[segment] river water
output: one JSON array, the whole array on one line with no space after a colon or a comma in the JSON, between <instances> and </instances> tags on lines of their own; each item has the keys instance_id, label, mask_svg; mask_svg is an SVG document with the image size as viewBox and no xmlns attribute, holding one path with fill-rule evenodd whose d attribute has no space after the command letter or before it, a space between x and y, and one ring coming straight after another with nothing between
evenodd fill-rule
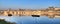
<instances>
[{"instance_id":1,"label":"river water","mask_svg":"<svg viewBox=\"0 0 60 24\"><path fill-rule=\"evenodd\" d=\"M17 24L60 24L60 18L49 18L45 16L38 17L26 16L14 16L10 17L6 16L0 16L0 18L4 18L6 21L11 22L15 22Z\"/></svg>"}]
</instances>

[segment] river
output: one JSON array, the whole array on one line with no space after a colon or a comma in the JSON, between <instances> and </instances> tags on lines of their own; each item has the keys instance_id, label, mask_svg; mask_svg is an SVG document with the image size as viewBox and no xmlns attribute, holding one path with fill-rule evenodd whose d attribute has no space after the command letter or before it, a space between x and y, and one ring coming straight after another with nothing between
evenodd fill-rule
<instances>
[{"instance_id":1,"label":"river","mask_svg":"<svg viewBox=\"0 0 60 24\"><path fill-rule=\"evenodd\" d=\"M6 21L11 22L15 22L17 24L60 24L60 18L49 18L45 16L38 17L26 16L14 16L10 17L6 16L0 16L0 18L4 18Z\"/></svg>"}]
</instances>

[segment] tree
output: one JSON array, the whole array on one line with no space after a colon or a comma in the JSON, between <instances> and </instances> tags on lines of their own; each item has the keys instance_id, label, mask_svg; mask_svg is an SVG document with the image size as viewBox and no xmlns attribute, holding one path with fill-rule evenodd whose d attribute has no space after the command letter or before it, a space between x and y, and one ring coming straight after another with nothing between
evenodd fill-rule
<instances>
[{"instance_id":1,"label":"tree","mask_svg":"<svg viewBox=\"0 0 60 24\"><path fill-rule=\"evenodd\" d=\"M0 19L0 24L15 24L17 23L13 23L5 21L4 19Z\"/></svg>"}]
</instances>

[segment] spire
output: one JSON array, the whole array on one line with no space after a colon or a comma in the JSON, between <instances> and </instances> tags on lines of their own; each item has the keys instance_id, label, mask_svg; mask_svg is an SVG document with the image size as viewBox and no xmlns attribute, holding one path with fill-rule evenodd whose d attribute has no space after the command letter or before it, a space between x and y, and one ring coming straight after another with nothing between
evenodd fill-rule
<instances>
[{"instance_id":1,"label":"spire","mask_svg":"<svg viewBox=\"0 0 60 24\"><path fill-rule=\"evenodd\" d=\"M10 8L7 10L10 11L12 9Z\"/></svg>"}]
</instances>

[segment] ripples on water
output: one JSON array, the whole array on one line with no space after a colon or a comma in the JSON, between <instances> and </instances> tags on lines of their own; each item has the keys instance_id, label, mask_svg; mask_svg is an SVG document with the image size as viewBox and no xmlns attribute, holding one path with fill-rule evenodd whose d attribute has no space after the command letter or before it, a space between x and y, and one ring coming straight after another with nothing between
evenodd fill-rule
<instances>
[{"instance_id":1,"label":"ripples on water","mask_svg":"<svg viewBox=\"0 0 60 24\"><path fill-rule=\"evenodd\" d=\"M35 17L27 16L14 16L10 17L6 16L0 16L0 18L5 18L6 21L15 22L18 24L60 24L60 18L55 18L51 19L47 17L43 16L39 17Z\"/></svg>"}]
</instances>

